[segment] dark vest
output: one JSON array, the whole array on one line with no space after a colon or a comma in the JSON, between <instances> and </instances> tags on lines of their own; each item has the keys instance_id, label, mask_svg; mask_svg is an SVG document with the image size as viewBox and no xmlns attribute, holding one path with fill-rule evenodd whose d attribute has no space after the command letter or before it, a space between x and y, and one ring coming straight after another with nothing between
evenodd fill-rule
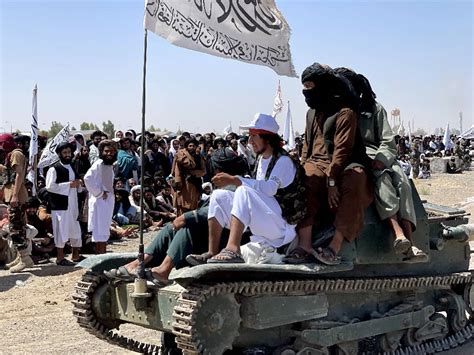
<instances>
[{"instance_id":1,"label":"dark vest","mask_svg":"<svg viewBox=\"0 0 474 355\"><path fill-rule=\"evenodd\" d=\"M278 189L274 197L279 204L282 210L282 216L288 224L296 225L305 219L307 212L307 203L306 188L304 182L305 171L299 163L299 162L292 159L296 169L295 177L292 183L286 187ZM265 180L269 179L272 171L278 160L281 156L290 156L283 150L278 150L272 157L267 169L265 176ZM253 173L253 177L255 180L258 167L258 163L257 162Z\"/></svg>"},{"instance_id":2,"label":"dark vest","mask_svg":"<svg viewBox=\"0 0 474 355\"><path fill-rule=\"evenodd\" d=\"M62 211L68 209L68 197L60 194L52 193L54 192L49 192L50 205L52 211ZM69 182L69 170L63 166L59 161L50 168L54 168L56 172L56 183L60 183ZM75 179L79 179L78 178L77 174L71 164L71 166L74 172Z\"/></svg>"}]
</instances>

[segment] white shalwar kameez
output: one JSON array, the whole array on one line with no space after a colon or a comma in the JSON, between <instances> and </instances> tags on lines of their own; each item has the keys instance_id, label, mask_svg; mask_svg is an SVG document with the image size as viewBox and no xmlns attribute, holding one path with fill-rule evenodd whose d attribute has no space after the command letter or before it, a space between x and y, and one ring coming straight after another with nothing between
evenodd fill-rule
<instances>
[{"instance_id":1,"label":"white shalwar kameez","mask_svg":"<svg viewBox=\"0 0 474 355\"><path fill-rule=\"evenodd\" d=\"M92 234L92 240L95 242L107 242L110 235L110 229L112 218L115 200L113 185L114 177L113 165L108 165L104 164L101 158L93 164L84 177L84 182L89 193L89 200L88 205L89 209L88 218L88 229ZM107 199L103 199L104 192L107 192Z\"/></svg>"},{"instance_id":2,"label":"white shalwar kameez","mask_svg":"<svg viewBox=\"0 0 474 355\"><path fill-rule=\"evenodd\" d=\"M48 171L46 177L46 189L50 192L65 196L68 196L68 206L67 210L52 210L51 213L55 246L58 248L63 248L68 240L70 241L72 247L76 248L82 247L81 230L78 220L79 213L78 206L78 188L70 188L70 182L75 180L75 174L70 164L60 164L69 171L69 182L56 183L57 175L55 168L51 167Z\"/></svg>"},{"instance_id":3,"label":"white shalwar kameez","mask_svg":"<svg viewBox=\"0 0 474 355\"><path fill-rule=\"evenodd\" d=\"M239 177L242 183L235 192L224 190L215 190L211 196L208 215L208 219L215 218L222 227L230 229L231 216L236 217L245 227L249 227L252 234L250 239L253 246L260 245L260 249L263 250L268 247L277 248L291 242L296 237L295 225L290 225L283 219L281 207L274 196L278 189L287 187L293 182L296 172L296 168L290 157L281 156L275 165L268 180L264 180L271 158L259 158L256 179L251 179ZM247 262L253 262L248 260L244 255Z\"/></svg>"}]
</instances>

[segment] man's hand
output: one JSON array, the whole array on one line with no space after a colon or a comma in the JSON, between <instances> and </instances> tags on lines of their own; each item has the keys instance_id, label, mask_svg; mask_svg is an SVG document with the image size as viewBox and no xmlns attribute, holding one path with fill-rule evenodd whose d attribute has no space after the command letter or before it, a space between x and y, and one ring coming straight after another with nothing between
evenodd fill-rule
<instances>
[{"instance_id":1,"label":"man's hand","mask_svg":"<svg viewBox=\"0 0 474 355\"><path fill-rule=\"evenodd\" d=\"M71 181L70 183L70 187L73 188L78 188L81 184L80 180L76 180L78 179Z\"/></svg>"},{"instance_id":2,"label":"man's hand","mask_svg":"<svg viewBox=\"0 0 474 355\"><path fill-rule=\"evenodd\" d=\"M102 197L103 200L106 200L108 196L108 192L106 191L104 191Z\"/></svg>"},{"instance_id":3,"label":"man's hand","mask_svg":"<svg viewBox=\"0 0 474 355\"><path fill-rule=\"evenodd\" d=\"M217 173L212 179L213 184L220 188L226 186L230 185L239 186L241 185L241 181L236 177L228 174L226 173Z\"/></svg>"},{"instance_id":4,"label":"man's hand","mask_svg":"<svg viewBox=\"0 0 474 355\"><path fill-rule=\"evenodd\" d=\"M13 207L17 207L19 204L18 195L14 194L13 195L11 199L10 204Z\"/></svg>"},{"instance_id":5,"label":"man's hand","mask_svg":"<svg viewBox=\"0 0 474 355\"><path fill-rule=\"evenodd\" d=\"M384 163L378 160L373 160L372 163L372 168L375 170L382 170L386 168Z\"/></svg>"},{"instance_id":6,"label":"man's hand","mask_svg":"<svg viewBox=\"0 0 474 355\"><path fill-rule=\"evenodd\" d=\"M332 209L336 209L338 206L340 195L337 187L335 186L333 187L328 187L328 199L329 207Z\"/></svg>"},{"instance_id":7,"label":"man's hand","mask_svg":"<svg viewBox=\"0 0 474 355\"><path fill-rule=\"evenodd\" d=\"M181 215L173 220L172 225L173 223L173 230L176 231L184 227L185 225L185 220L184 215Z\"/></svg>"}]
</instances>

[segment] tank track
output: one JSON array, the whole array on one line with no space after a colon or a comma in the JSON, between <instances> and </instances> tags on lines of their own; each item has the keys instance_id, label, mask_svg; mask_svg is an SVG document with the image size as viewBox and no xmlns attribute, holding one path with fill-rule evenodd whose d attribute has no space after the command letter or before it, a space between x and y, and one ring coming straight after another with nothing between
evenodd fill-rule
<instances>
[{"instance_id":1,"label":"tank track","mask_svg":"<svg viewBox=\"0 0 474 355\"><path fill-rule=\"evenodd\" d=\"M294 292L348 292L406 290L422 287L440 287L468 283L473 280L473 276L469 271L445 276L425 277L391 278L367 279L332 279L265 282L243 282L212 284L192 284L181 294L174 312L173 333L176 337L176 343L185 355L194 355L202 353L206 350L196 334L196 317L202 304L209 298L224 293L234 293L246 296L251 296L270 293L274 295L279 293ZM468 324L464 329L440 341L429 341L418 346L401 348L391 354L415 354L435 352L449 349L457 346L473 336L474 332L474 325Z\"/></svg>"},{"instance_id":2,"label":"tank track","mask_svg":"<svg viewBox=\"0 0 474 355\"><path fill-rule=\"evenodd\" d=\"M156 355L165 353L163 347L155 344L151 344L135 340L119 334L115 330L110 329L96 318L92 308L92 296L98 286L106 282L104 277L91 272L86 272L80 281L75 285L75 292L72 297L73 309L73 314L76 318L79 325L91 334L111 344L136 352L146 354L152 354Z\"/></svg>"}]
</instances>

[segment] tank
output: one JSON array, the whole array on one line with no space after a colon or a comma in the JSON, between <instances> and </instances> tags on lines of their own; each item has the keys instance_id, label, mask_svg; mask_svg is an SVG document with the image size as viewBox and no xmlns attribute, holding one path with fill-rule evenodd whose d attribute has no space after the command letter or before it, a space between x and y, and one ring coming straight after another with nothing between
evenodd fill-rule
<instances>
[{"instance_id":1,"label":"tank","mask_svg":"<svg viewBox=\"0 0 474 355\"><path fill-rule=\"evenodd\" d=\"M413 195L417 217L417 228L414 234L415 244L429 254L429 261L421 263L407 263L392 251L393 236L387 226L379 220L373 207L368 208L363 233L352 243L345 243L342 252L343 261L340 265L330 266L317 264L285 265L213 264L175 270L171 275L172 285L162 288L155 288L149 283L147 293L135 294L133 283L109 282L103 275L103 271L125 264L135 258L137 254L113 254L89 258L80 265L88 269L76 286L73 298L73 312L81 327L103 340L137 352L155 354L220 354L227 353L262 354L395 354L432 353L453 348L465 342L474 335L473 314L474 304L473 272L471 268L469 238L474 238L474 225L468 225L467 214L463 210L436 205L421 201L413 185ZM141 342L119 334L118 329L126 322L163 332L162 339L153 344Z\"/></svg>"}]
</instances>

